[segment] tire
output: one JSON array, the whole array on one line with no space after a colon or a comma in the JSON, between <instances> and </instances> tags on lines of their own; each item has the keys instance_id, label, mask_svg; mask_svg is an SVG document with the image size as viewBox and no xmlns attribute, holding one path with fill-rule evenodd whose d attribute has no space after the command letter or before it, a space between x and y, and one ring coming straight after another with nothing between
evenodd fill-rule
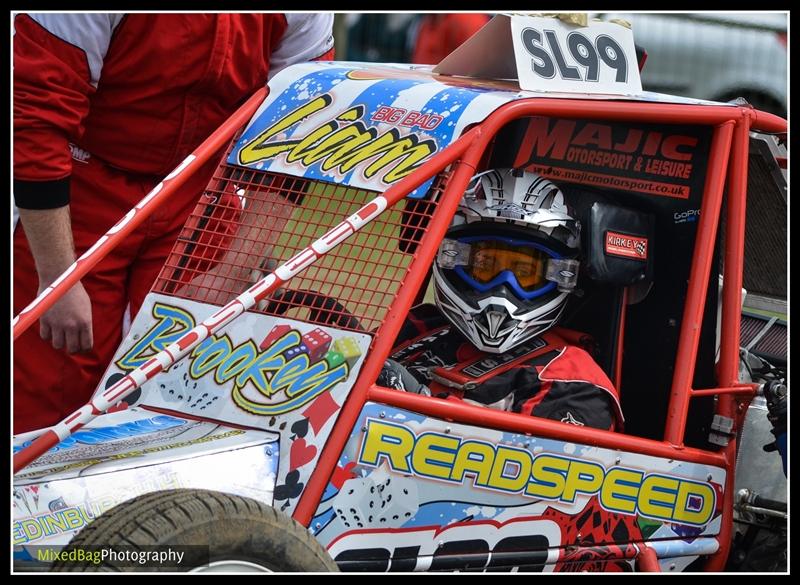
<instances>
[{"instance_id":1,"label":"tire","mask_svg":"<svg viewBox=\"0 0 800 585\"><path fill-rule=\"evenodd\" d=\"M136 549L155 550L169 546L194 545L208 545L209 558L201 549L187 549L181 567L130 567L119 561L111 562L107 559L98 565L88 561L57 561L51 566L51 571L183 571L208 569L207 563L218 570L265 570L277 572L305 572L338 571L337 566L322 545L300 524L271 507L253 499L206 490L180 489L153 492L128 500L105 513L76 535L65 548L64 552L79 548L121 546L128 550Z\"/></svg>"}]
</instances>

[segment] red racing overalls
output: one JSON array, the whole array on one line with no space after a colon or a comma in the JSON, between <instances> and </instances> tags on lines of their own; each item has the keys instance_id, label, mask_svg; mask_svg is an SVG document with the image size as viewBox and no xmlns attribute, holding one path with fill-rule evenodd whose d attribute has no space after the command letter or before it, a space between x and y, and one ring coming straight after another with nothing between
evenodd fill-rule
<instances>
[{"instance_id":1,"label":"red racing overalls","mask_svg":"<svg viewBox=\"0 0 800 585\"><path fill-rule=\"evenodd\" d=\"M53 209L69 204L76 257L80 256L104 234L276 72L295 62L332 58L332 14L54 14L16 14L14 22L14 195L18 208ZM56 423L88 400L121 340L124 313L129 303L131 318L135 316L221 156L220 152L81 281L91 300L94 348L88 353L70 355L42 340L35 324L14 343L14 433L18 433ZM21 225L14 230L14 315L35 299L39 283L35 265Z\"/></svg>"},{"instance_id":2,"label":"red racing overalls","mask_svg":"<svg viewBox=\"0 0 800 585\"><path fill-rule=\"evenodd\" d=\"M617 392L607 376L586 351L579 346L583 334L560 328L552 329L503 354L488 354L476 348L430 304L413 308L398 338L399 343L390 358L402 365L418 382L427 386L434 397L460 399L482 405L582 426L622 431L623 419Z\"/></svg>"}]
</instances>

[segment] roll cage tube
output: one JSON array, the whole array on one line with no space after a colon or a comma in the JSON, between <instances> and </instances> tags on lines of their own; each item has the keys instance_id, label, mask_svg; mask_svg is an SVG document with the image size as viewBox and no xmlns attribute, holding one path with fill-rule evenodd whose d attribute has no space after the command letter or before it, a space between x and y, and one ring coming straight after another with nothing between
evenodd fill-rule
<instances>
[{"instance_id":1,"label":"roll cage tube","mask_svg":"<svg viewBox=\"0 0 800 585\"><path fill-rule=\"evenodd\" d=\"M62 273L53 283L42 292L12 320L13 336L15 340L34 323L60 298L133 231L144 222L161 203L166 200L181 187L192 173L199 169L216 153L229 142L231 138L250 118L268 94L268 89L264 87L259 89L221 125L123 217L113 226L88 250Z\"/></svg>"},{"instance_id":2,"label":"roll cage tube","mask_svg":"<svg viewBox=\"0 0 800 585\"><path fill-rule=\"evenodd\" d=\"M630 122L707 125L714 127L701 208L715 213L702 213L696 237L677 355L685 364L673 374L664 441L625 436L624 446L615 432L582 430L580 441L598 446L666 457L670 454L680 458L724 467L726 471L725 509L732 510L736 444L734 439L718 453L684 447L683 441L689 403L694 396L719 395L718 414L743 416L755 386L738 382L739 308L741 304L741 272L743 267L748 139L749 130L777 133L786 132L787 122L774 115L742 107L585 100L532 98L513 102L500 107L469 133L471 143L465 149L462 139L432 157L429 162L451 157L451 149L460 150L460 157L440 202L443 209L435 215L429 226L428 241L439 242L448 228L461 196L490 142L505 125L519 118L538 116ZM310 479L294 513L297 520L307 526L366 400L372 400L394 406L412 408L420 411L433 401L383 390L373 385L400 329L403 320L425 280L426 272L423 268L432 262L437 247L428 245L417 250L418 262L412 263L401 290L384 322L319 460L317 469ZM695 390L691 387L700 336L700 329L726 177L730 182L728 193L728 225L724 253L728 270L739 274L738 278L725 278L723 289L722 343L719 388ZM497 414L495 428L564 438L568 434L563 425L556 428L551 421ZM440 409L427 407L428 414L455 421L483 426L487 424L486 409L464 405L464 409L455 409L449 403ZM719 539L720 549L707 560L706 570L719 571L724 567L730 544L733 514L723 514Z\"/></svg>"},{"instance_id":3,"label":"roll cage tube","mask_svg":"<svg viewBox=\"0 0 800 585\"><path fill-rule=\"evenodd\" d=\"M723 509L733 509L736 438L717 453L685 447L683 441L689 402L694 396L719 395L717 413L741 421L755 386L738 382L739 311L741 300L749 130L785 134L788 122L776 116L744 107L692 105L615 101L530 98L502 106L450 146L432 156L403 186L420 182L421 175L431 177L452 164L453 173L439 204L443 207L431 220L427 242L438 243L448 228L462 194L490 142L507 123L523 117L540 116L630 122L707 125L714 128L701 207L703 211L698 227L681 327L663 442L624 435L624 446L618 433L583 429L580 441L599 446L664 457L670 454L680 458L725 467L727 475ZM426 245L417 250L418 262L413 262L355 383L293 515L299 522L308 525L341 452L367 399L412 408L417 397L383 390L373 385L409 310L423 284L437 245ZM723 285L720 359L718 373L719 388L694 390L691 386L699 342L701 320L703 313L725 180L728 184L726 239L723 252L727 270ZM567 436L571 430L552 421L520 417L498 412L493 422L497 427L546 436ZM728 555L732 525L732 514L723 514L719 538L720 549L706 560L706 570L721 571ZM487 425L486 409L465 405L438 414L447 419L470 424ZM52 292L52 303L70 288L65 285ZM37 311L31 322L44 311Z\"/></svg>"}]
</instances>

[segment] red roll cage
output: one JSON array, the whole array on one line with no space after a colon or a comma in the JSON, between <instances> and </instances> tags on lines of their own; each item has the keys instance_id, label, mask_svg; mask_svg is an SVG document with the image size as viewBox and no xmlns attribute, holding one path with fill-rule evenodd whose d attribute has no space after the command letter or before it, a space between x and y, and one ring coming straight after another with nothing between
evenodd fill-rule
<instances>
[{"instance_id":1,"label":"red roll cage","mask_svg":"<svg viewBox=\"0 0 800 585\"><path fill-rule=\"evenodd\" d=\"M689 404L695 396L717 396L716 414L732 419L739 428L756 385L740 383L738 375L741 293L743 271L749 132L786 133L788 123L779 117L745 107L567 99L529 98L505 104L383 194L390 203L452 165L450 178L439 203L444 209L430 218L428 244L420 246L367 357L295 511L294 518L305 526L309 523L332 472L366 401L373 401L456 422L591 444L600 447L725 467L727 473L723 509L732 509L737 446L735 436L718 453L685 446L684 439ZM493 137L511 121L530 116L551 116L564 118L711 126L713 132L701 208L676 356L663 439L659 441L593 429L577 428L544 419L521 417L466 404L432 400L416 395L389 390L373 385L407 314L425 280L438 243L448 228L462 194ZM208 160L246 122L264 98L265 90L261 90L150 194L46 291L14 319L14 338L35 322L50 306L149 215L150 211L173 192L190 172ZM726 182L727 186L727 225L723 251L725 274L722 292L721 341L716 388L692 388L702 321ZM718 552L708 558L706 570L721 571L727 558L734 515L723 513ZM648 564L643 556L638 564L645 571Z\"/></svg>"}]
</instances>

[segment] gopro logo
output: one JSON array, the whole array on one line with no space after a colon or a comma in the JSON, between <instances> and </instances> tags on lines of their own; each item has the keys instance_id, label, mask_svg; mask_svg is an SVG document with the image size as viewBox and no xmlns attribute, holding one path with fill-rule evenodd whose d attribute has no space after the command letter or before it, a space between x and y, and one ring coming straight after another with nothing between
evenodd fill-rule
<instances>
[{"instance_id":1,"label":"gopro logo","mask_svg":"<svg viewBox=\"0 0 800 585\"><path fill-rule=\"evenodd\" d=\"M677 224L691 222L696 222L700 214L700 209L693 209L682 212L678 212L674 213L674 223Z\"/></svg>"}]
</instances>

